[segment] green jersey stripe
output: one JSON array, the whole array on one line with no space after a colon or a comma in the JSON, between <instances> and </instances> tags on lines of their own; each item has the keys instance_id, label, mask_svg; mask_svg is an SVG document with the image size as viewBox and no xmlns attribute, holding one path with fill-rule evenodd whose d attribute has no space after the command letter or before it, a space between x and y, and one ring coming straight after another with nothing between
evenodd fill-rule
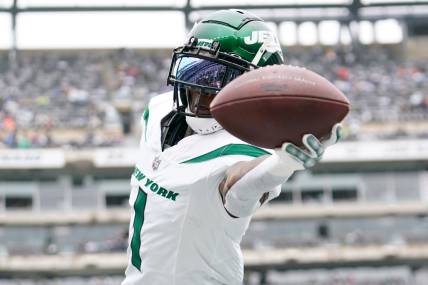
<instances>
[{"instance_id":1,"label":"green jersey stripe","mask_svg":"<svg viewBox=\"0 0 428 285\"><path fill-rule=\"evenodd\" d=\"M144 131L144 136L146 142L147 140L147 127L149 116L149 109L147 105L146 108L144 110L143 114L144 126L145 124Z\"/></svg>"},{"instance_id":2,"label":"green jersey stripe","mask_svg":"<svg viewBox=\"0 0 428 285\"><path fill-rule=\"evenodd\" d=\"M197 163L207 161L219 157L229 155L242 155L254 157L258 157L262 155L270 154L269 152L260 148L253 146L245 144L229 144L224 146L223 146L212 151L194 158L187 160L181 163Z\"/></svg>"},{"instance_id":3,"label":"green jersey stripe","mask_svg":"<svg viewBox=\"0 0 428 285\"><path fill-rule=\"evenodd\" d=\"M134 230L131 242L131 260L133 264L139 271L141 266L141 258L139 253L141 244L141 237L140 237L142 226L144 222L144 213L146 205L147 198L147 194L139 187L138 194L136 200L134 204L134 210L135 214L134 218L133 227Z\"/></svg>"}]
</instances>

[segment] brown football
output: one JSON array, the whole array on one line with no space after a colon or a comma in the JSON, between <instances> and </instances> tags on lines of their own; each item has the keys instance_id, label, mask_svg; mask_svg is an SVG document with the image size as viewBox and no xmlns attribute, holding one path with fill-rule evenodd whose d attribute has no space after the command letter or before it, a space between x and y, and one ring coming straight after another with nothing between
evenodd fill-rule
<instances>
[{"instance_id":1,"label":"brown football","mask_svg":"<svg viewBox=\"0 0 428 285\"><path fill-rule=\"evenodd\" d=\"M321 140L329 136L331 129L334 124L342 121L348 113L350 108L350 103L343 93L324 77L306 68L286 65L276 65L256 69L240 76L224 87L216 96L212 102L210 108L213 116L228 132L250 144L266 148L274 148L279 147L285 142L291 142L301 147L303 134L313 134Z\"/></svg>"}]
</instances>

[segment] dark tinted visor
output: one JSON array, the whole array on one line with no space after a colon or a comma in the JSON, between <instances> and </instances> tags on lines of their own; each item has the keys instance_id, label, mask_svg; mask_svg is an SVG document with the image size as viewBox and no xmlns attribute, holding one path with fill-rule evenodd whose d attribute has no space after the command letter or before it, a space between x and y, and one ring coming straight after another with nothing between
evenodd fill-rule
<instances>
[{"instance_id":1,"label":"dark tinted visor","mask_svg":"<svg viewBox=\"0 0 428 285\"><path fill-rule=\"evenodd\" d=\"M187 83L204 87L215 88L220 89L235 78L243 73L241 70L219 63L205 59L194 57L182 56L177 59L174 67L172 73L176 80Z\"/></svg>"}]
</instances>

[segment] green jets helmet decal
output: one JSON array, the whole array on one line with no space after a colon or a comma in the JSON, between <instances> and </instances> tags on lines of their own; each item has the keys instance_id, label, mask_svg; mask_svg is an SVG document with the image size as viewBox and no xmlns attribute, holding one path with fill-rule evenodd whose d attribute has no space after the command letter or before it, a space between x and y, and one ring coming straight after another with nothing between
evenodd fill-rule
<instances>
[{"instance_id":1,"label":"green jets helmet decal","mask_svg":"<svg viewBox=\"0 0 428 285\"><path fill-rule=\"evenodd\" d=\"M209 46L214 41L220 42L220 51L225 53L234 54L256 65L261 66L276 64L281 64L284 60L280 44L274 32L272 32L264 21L249 12L237 10L221 10L210 15L202 20L194 26L188 37L194 37L198 39L198 46Z\"/></svg>"},{"instance_id":2,"label":"green jets helmet decal","mask_svg":"<svg viewBox=\"0 0 428 285\"><path fill-rule=\"evenodd\" d=\"M205 47L210 47L212 45L213 41L214 40L208 39L198 39L196 46Z\"/></svg>"}]
</instances>

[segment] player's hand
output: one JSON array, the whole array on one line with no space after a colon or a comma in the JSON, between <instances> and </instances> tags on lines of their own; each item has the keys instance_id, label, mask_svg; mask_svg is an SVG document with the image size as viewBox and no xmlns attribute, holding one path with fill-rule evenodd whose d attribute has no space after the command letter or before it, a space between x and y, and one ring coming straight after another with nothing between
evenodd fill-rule
<instances>
[{"instance_id":1,"label":"player's hand","mask_svg":"<svg viewBox=\"0 0 428 285\"><path fill-rule=\"evenodd\" d=\"M330 136L326 141L320 142L314 135L310 134L305 134L302 140L305 148L298 147L291 143L285 142L282 147L275 150L278 155L284 162L289 163L295 164L295 169L300 170L314 166L317 162L321 160L323 154L326 148L336 143L341 139L342 135L342 125L338 123L333 126ZM293 159L290 162L290 156Z\"/></svg>"}]
</instances>

